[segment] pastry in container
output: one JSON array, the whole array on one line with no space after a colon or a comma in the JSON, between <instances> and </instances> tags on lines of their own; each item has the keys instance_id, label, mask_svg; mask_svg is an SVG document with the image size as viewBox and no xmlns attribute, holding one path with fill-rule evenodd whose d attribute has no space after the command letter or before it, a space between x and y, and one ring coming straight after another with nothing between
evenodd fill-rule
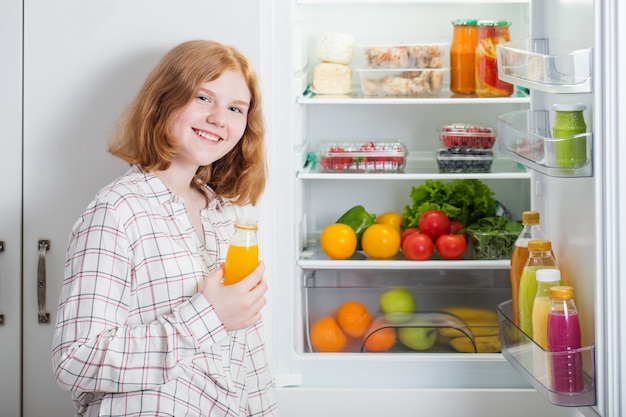
<instances>
[{"instance_id":1,"label":"pastry in container","mask_svg":"<svg viewBox=\"0 0 626 417\"><path fill-rule=\"evenodd\" d=\"M397 96L422 97L437 96L441 91L443 85L446 69L411 70L387 69L358 69L362 91L365 96Z\"/></svg>"},{"instance_id":2,"label":"pastry in container","mask_svg":"<svg viewBox=\"0 0 626 417\"><path fill-rule=\"evenodd\" d=\"M425 43L423 44L372 45L361 46L361 47L366 68L380 68L410 69L421 68L428 69L443 68L445 53L448 44L442 43Z\"/></svg>"},{"instance_id":3,"label":"pastry in container","mask_svg":"<svg viewBox=\"0 0 626 417\"><path fill-rule=\"evenodd\" d=\"M324 32L319 35L316 47L316 56L323 62L335 63L349 65L353 57L355 46L355 39L352 35L338 32Z\"/></svg>"},{"instance_id":4,"label":"pastry in container","mask_svg":"<svg viewBox=\"0 0 626 417\"><path fill-rule=\"evenodd\" d=\"M487 149L467 148L462 147L460 148L443 148L438 150L436 159L440 173L464 173L487 172L491 172L491 167L494 157L493 151Z\"/></svg>"},{"instance_id":5,"label":"pastry in container","mask_svg":"<svg viewBox=\"0 0 626 417\"><path fill-rule=\"evenodd\" d=\"M491 126L472 124L453 123L445 125L441 128L440 136L443 146L449 148L455 148L462 147L484 149L491 149L494 145L496 138L495 130Z\"/></svg>"},{"instance_id":6,"label":"pastry in container","mask_svg":"<svg viewBox=\"0 0 626 417\"><path fill-rule=\"evenodd\" d=\"M400 142L391 141L387 142L377 142L369 141L367 142L338 142L324 143L320 145L318 153L318 160L320 167L323 172L338 172L342 173L351 172L360 173L379 172L403 172L406 162L407 151L405 146Z\"/></svg>"},{"instance_id":7,"label":"pastry in container","mask_svg":"<svg viewBox=\"0 0 626 417\"><path fill-rule=\"evenodd\" d=\"M328 95L341 95L350 93L352 85L352 70L347 65L334 63L323 63L316 65L313 72L312 91L317 94Z\"/></svg>"}]
</instances>

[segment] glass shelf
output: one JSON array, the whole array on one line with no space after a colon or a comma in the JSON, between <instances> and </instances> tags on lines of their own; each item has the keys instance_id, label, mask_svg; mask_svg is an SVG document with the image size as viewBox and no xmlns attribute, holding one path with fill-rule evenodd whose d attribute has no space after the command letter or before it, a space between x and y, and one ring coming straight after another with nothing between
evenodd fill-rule
<instances>
[{"instance_id":1,"label":"glass shelf","mask_svg":"<svg viewBox=\"0 0 626 417\"><path fill-rule=\"evenodd\" d=\"M348 172L344 173L334 172L323 172L318 165L309 163L296 174L299 179L312 180L393 180L462 179L466 178L481 179L530 179L530 172L522 165L507 157L498 156L493 160L490 172L440 173L437 164L435 153L422 152L409 154L407 158L407 163L403 172L365 173Z\"/></svg>"},{"instance_id":2,"label":"glass shelf","mask_svg":"<svg viewBox=\"0 0 626 417\"><path fill-rule=\"evenodd\" d=\"M355 252L351 257L345 260L338 260L332 259L325 255L320 246L318 241L310 241L306 249L302 251L296 264L303 269L310 270L344 269L361 270L377 269L390 270L433 269L450 270L457 269L461 270L472 269L481 269L485 270L494 269L506 269L510 268L510 259L486 260L477 260L471 258L469 247L463 258L458 260L445 260L434 254L432 260L422 261L411 260L406 258L400 250L396 256L386 259L375 259L367 257L364 252L360 251Z\"/></svg>"},{"instance_id":3,"label":"glass shelf","mask_svg":"<svg viewBox=\"0 0 626 417\"><path fill-rule=\"evenodd\" d=\"M592 75L592 48L559 53L551 50L547 39L538 38L499 44L497 45L498 69L499 79L535 90L551 93L590 93L592 89L591 79Z\"/></svg>"},{"instance_id":4,"label":"glass shelf","mask_svg":"<svg viewBox=\"0 0 626 417\"><path fill-rule=\"evenodd\" d=\"M497 121L498 141L500 149L506 155L530 168L554 177L587 177L592 175L592 157L593 133L588 133L562 138L551 138L550 112L546 110L520 110L498 116ZM559 152L564 146L568 149L575 149L580 156L578 160L571 159L565 160L558 159Z\"/></svg>"},{"instance_id":5,"label":"glass shelf","mask_svg":"<svg viewBox=\"0 0 626 417\"><path fill-rule=\"evenodd\" d=\"M595 349L593 345L566 352L548 352L538 345L511 321L512 313L511 300L501 303L498 307L498 311L502 350L502 354L509 362L539 393L552 403L561 406L590 406L596 404L595 381ZM584 386L581 392L559 392L551 389L549 379L549 364L556 359L560 359L564 356L570 357L574 355L579 355L583 363L584 375L583 374Z\"/></svg>"},{"instance_id":6,"label":"glass shelf","mask_svg":"<svg viewBox=\"0 0 626 417\"><path fill-rule=\"evenodd\" d=\"M351 93L343 95L319 95L311 92L307 89L296 101L300 104L384 104L430 104L439 104L443 105L452 104L530 104L530 96L524 91L518 89L513 96L505 97L480 97L473 95L458 95L454 94L448 89L443 89L438 96L430 97L409 97L395 96L379 97L365 96L361 91L360 86L354 86Z\"/></svg>"}]
</instances>

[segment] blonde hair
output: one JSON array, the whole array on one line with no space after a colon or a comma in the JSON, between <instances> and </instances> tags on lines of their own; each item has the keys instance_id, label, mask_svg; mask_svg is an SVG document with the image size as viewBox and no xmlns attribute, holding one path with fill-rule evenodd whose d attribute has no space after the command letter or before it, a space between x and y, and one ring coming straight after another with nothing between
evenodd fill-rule
<instances>
[{"instance_id":1,"label":"blonde hair","mask_svg":"<svg viewBox=\"0 0 626 417\"><path fill-rule=\"evenodd\" d=\"M182 43L170 50L150 73L132 103L118 123L115 134L109 146L109 152L131 164L138 165L146 171L163 170L168 168L175 155L175 150L169 130L173 122L195 95L200 85L217 79L227 70L242 71L251 95L246 128L240 141L228 154L208 166L203 166L198 169L192 185L197 186L196 182L209 185L219 197L230 199L235 205L256 204L265 187L266 175L266 166L264 144L265 127L262 112L260 88L254 69L248 59L235 48L211 40L195 40Z\"/></svg>"}]
</instances>

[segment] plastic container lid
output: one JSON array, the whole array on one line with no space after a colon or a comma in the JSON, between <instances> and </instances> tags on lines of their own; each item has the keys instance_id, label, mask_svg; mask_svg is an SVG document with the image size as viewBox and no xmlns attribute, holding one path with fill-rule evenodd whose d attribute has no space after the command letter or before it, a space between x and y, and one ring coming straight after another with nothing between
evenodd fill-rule
<instances>
[{"instance_id":1,"label":"plastic container lid","mask_svg":"<svg viewBox=\"0 0 626 417\"><path fill-rule=\"evenodd\" d=\"M552 108L556 111L582 111L586 110L586 105L581 103L567 103L563 104L554 104Z\"/></svg>"},{"instance_id":2,"label":"plastic container lid","mask_svg":"<svg viewBox=\"0 0 626 417\"><path fill-rule=\"evenodd\" d=\"M479 20L478 22L478 26L510 26L511 22L507 20Z\"/></svg>"},{"instance_id":3,"label":"plastic container lid","mask_svg":"<svg viewBox=\"0 0 626 417\"><path fill-rule=\"evenodd\" d=\"M476 19L456 19L458 20L453 20L452 23L453 25L464 26L474 26L478 24L478 20Z\"/></svg>"},{"instance_id":4,"label":"plastic container lid","mask_svg":"<svg viewBox=\"0 0 626 417\"><path fill-rule=\"evenodd\" d=\"M528 242L528 248L529 252L543 252L550 251L551 249L551 241L547 240L532 240Z\"/></svg>"},{"instance_id":5,"label":"plastic container lid","mask_svg":"<svg viewBox=\"0 0 626 417\"><path fill-rule=\"evenodd\" d=\"M537 282L556 282L560 281L561 277L560 270L549 268L544 269L540 269L536 271L536 278Z\"/></svg>"},{"instance_id":6,"label":"plastic container lid","mask_svg":"<svg viewBox=\"0 0 626 417\"><path fill-rule=\"evenodd\" d=\"M524 211L522 214L522 223L525 224L529 224L533 225L541 223L540 222L540 216L539 212L535 211Z\"/></svg>"},{"instance_id":7,"label":"plastic container lid","mask_svg":"<svg viewBox=\"0 0 626 417\"><path fill-rule=\"evenodd\" d=\"M557 299L565 300L566 299L570 299L574 298L574 288L570 286L555 286L550 288L550 298Z\"/></svg>"}]
</instances>

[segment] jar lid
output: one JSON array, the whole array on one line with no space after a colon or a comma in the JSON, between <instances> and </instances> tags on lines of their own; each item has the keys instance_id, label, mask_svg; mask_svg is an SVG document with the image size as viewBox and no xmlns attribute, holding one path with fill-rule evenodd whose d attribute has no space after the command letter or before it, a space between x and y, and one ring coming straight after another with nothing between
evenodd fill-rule
<instances>
[{"instance_id":1,"label":"jar lid","mask_svg":"<svg viewBox=\"0 0 626 417\"><path fill-rule=\"evenodd\" d=\"M586 110L586 105L582 103L566 103L562 104L554 104L552 108L556 111L582 111Z\"/></svg>"},{"instance_id":2,"label":"jar lid","mask_svg":"<svg viewBox=\"0 0 626 417\"><path fill-rule=\"evenodd\" d=\"M510 26L511 22L507 20L479 20L478 23L479 26Z\"/></svg>"},{"instance_id":3,"label":"jar lid","mask_svg":"<svg viewBox=\"0 0 626 417\"><path fill-rule=\"evenodd\" d=\"M471 26L479 24L477 19L456 19L458 20L453 20L452 23L453 25L466 26Z\"/></svg>"},{"instance_id":4,"label":"jar lid","mask_svg":"<svg viewBox=\"0 0 626 417\"><path fill-rule=\"evenodd\" d=\"M550 251L551 249L551 241L549 240L532 240L528 242L528 248L529 252L543 252Z\"/></svg>"},{"instance_id":5,"label":"jar lid","mask_svg":"<svg viewBox=\"0 0 626 417\"><path fill-rule=\"evenodd\" d=\"M537 282L559 282L561 278L561 274L559 269L547 268L537 270L536 274L536 278Z\"/></svg>"},{"instance_id":6,"label":"jar lid","mask_svg":"<svg viewBox=\"0 0 626 417\"><path fill-rule=\"evenodd\" d=\"M563 300L570 299L574 299L574 288L570 286L555 286L550 288L550 298Z\"/></svg>"},{"instance_id":7,"label":"jar lid","mask_svg":"<svg viewBox=\"0 0 626 417\"><path fill-rule=\"evenodd\" d=\"M522 222L525 224L531 224L535 225L540 223L540 216L539 212L535 211L524 211L522 214Z\"/></svg>"}]
</instances>

